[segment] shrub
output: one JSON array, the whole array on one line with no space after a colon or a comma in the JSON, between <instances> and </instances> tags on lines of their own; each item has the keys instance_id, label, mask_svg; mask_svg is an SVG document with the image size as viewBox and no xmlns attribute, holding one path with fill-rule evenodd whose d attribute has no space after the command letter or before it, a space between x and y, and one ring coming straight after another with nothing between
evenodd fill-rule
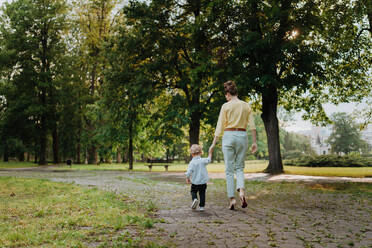
<instances>
[{"instance_id":1,"label":"shrub","mask_svg":"<svg viewBox=\"0 0 372 248\"><path fill-rule=\"evenodd\" d=\"M283 156L283 159L295 159L303 157L304 155L301 151L297 150L292 150L284 152L282 156Z\"/></svg>"},{"instance_id":2,"label":"shrub","mask_svg":"<svg viewBox=\"0 0 372 248\"><path fill-rule=\"evenodd\" d=\"M288 160L284 161L285 165L293 166L316 167L372 167L372 158L361 157L360 155L346 155L342 156L334 155L321 155L319 156L306 156L296 159Z\"/></svg>"},{"instance_id":3,"label":"shrub","mask_svg":"<svg viewBox=\"0 0 372 248\"><path fill-rule=\"evenodd\" d=\"M246 158L246 160L256 160L257 158L253 155L248 155Z\"/></svg>"}]
</instances>

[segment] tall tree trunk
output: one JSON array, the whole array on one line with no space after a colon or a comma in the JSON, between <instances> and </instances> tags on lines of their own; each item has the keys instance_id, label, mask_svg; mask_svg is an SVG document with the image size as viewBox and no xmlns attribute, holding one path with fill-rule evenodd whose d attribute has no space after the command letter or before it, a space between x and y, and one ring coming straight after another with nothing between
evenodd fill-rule
<instances>
[{"instance_id":1,"label":"tall tree trunk","mask_svg":"<svg viewBox=\"0 0 372 248\"><path fill-rule=\"evenodd\" d=\"M41 165L45 165L47 164L46 157L47 139L47 133L44 126L42 129L40 133L40 145L39 160L38 164Z\"/></svg>"},{"instance_id":2,"label":"tall tree trunk","mask_svg":"<svg viewBox=\"0 0 372 248\"><path fill-rule=\"evenodd\" d=\"M118 163L122 163L121 153L121 149L119 146L117 149L117 160L116 158L117 162Z\"/></svg>"},{"instance_id":3,"label":"tall tree trunk","mask_svg":"<svg viewBox=\"0 0 372 248\"><path fill-rule=\"evenodd\" d=\"M88 146L88 164L97 164L98 160L97 159L97 149L95 145L92 141ZM91 137L94 132L95 127L94 124L89 121L88 125L88 129Z\"/></svg>"},{"instance_id":4,"label":"tall tree trunk","mask_svg":"<svg viewBox=\"0 0 372 248\"><path fill-rule=\"evenodd\" d=\"M191 117L189 127L189 138L190 146L193 144L199 144L200 126L201 113L200 110L200 91L199 89L195 89L193 93L193 98L190 105L191 105Z\"/></svg>"},{"instance_id":5,"label":"tall tree trunk","mask_svg":"<svg viewBox=\"0 0 372 248\"><path fill-rule=\"evenodd\" d=\"M169 161L170 156L170 152L168 148L166 150L166 160Z\"/></svg>"},{"instance_id":6,"label":"tall tree trunk","mask_svg":"<svg viewBox=\"0 0 372 248\"><path fill-rule=\"evenodd\" d=\"M78 164L81 164L81 122L79 122L78 135L77 139L76 154L76 162L74 163Z\"/></svg>"},{"instance_id":7,"label":"tall tree trunk","mask_svg":"<svg viewBox=\"0 0 372 248\"><path fill-rule=\"evenodd\" d=\"M129 125L129 145L128 154L129 166L129 170L133 170L133 119L131 118Z\"/></svg>"},{"instance_id":8,"label":"tall tree trunk","mask_svg":"<svg viewBox=\"0 0 372 248\"><path fill-rule=\"evenodd\" d=\"M76 151L76 161L73 163L80 164L81 164L81 144L79 139L77 144Z\"/></svg>"},{"instance_id":9,"label":"tall tree trunk","mask_svg":"<svg viewBox=\"0 0 372 248\"><path fill-rule=\"evenodd\" d=\"M20 152L19 156L19 160L20 162L24 162L25 158L25 153L24 152Z\"/></svg>"},{"instance_id":10,"label":"tall tree trunk","mask_svg":"<svg viewBox=\"0 0 372 248\"><path fill-rule=\"evenodd\" d=\"M189 130L189 138L190 146L193 144L199 144L200 126L200 114L196 112L193 112L191 116L191 120Z\"/></svg>"},{"instance_id":11,"label":"tall tree trunk","mask_svg":"<svg viewBox=\"0 0 372 248\"><path fill-rule=\"evenodd\" d=\"M277 110L278 94L276 86L269 86L266 90L262 95L262 112L261 117L264 123L265 128L267 136L268 149L269 155L269 164L265 171L271 174L277 174L283 172L283 168L281 155L280 148L279 131L278 120L276 114L277 114Z\"/></svg>"},{"instance_id":12,"label":"tall tree trunk","mask_svg":"<svg viewBox=\"0 0 372 248\"><path fill-rule=\"evenodd\" d=\"M3 157L3 161L5 162L9 162L9 157L8 144L6 138L4 144Z\"/></svg>"},{"instance_id":13,"label":"tall tree trunk","mask_svg":"<svg viewBox=\"0 0 372 248\"><path fill-rule=\"evenodd\" d=\"M34 162L35 164L38 163L38 155L39 151L37 141L35 138L35 143L34 150L35 148L34 152L35 154L34 158Z\"/></svg>"},{"instance_id":14,"label":"tall tree trunk","mask_svg":"<svg viewBox=\"0 0 372 248\"><path fill-rule=\"evenodd\" d=\"M44 85L41 87L40 96L40 102L43 106L47 106L47 93L51 94L52 92L50 89L48 93L48 86L50 83L51 78L49 78L48 73L50 70L47 53L48 49L48 24L45 22L43 22L43 27L41 31L41 43L42 47L41 62L41 69L42 73L40 78ZM47 137L48 127L47 122L48 118L49 110L44 110L44 113L42 113L40 127L41 125L40 138L40 142L39 165L46 165L47 163L46 159L47 153L46 148L47 150Z\"/></svg>"},{"instance_id":15,"label":"tall tree trunk","mask_svg":"<svg viewBox=\"0 0 372 248\"><path fill-rule=\"evenodd\" d=\"M94 102L95 94L96 74L97 66L97 62L94 62L91 74L91 78L90 93L91 97ZM96 147L94 144L90 144L88 148L88 164L97 164L97 156ZM95 128L95 123L92 123L92 121L89 121L88 124L88 129L91 136L94 132ZM97 54L98 54L98 52L94 53Z\"/></svg>"},{"instance_id":16,"label":"tall tree trunk","mask_svg":"<svg viewBox=\"0 0 372 248\"><path fill-rule=\"evenodd\" d=\"M58 132L57 127L55 127L52 134L53 142L53 160L54 164L58 164L60 163L59 154L59 147Z\"/></svg>"},{"instance_id":17,"label":"tall tree trunk","mask_svg":"<svg viewBox=\"0 0 372 248\"><path fill-rule=\"evenodd\" d=\"M92 145L91 144L88 148L88 164L97 164L97 155L96 146Z\"/></svg>"}]
</instances>

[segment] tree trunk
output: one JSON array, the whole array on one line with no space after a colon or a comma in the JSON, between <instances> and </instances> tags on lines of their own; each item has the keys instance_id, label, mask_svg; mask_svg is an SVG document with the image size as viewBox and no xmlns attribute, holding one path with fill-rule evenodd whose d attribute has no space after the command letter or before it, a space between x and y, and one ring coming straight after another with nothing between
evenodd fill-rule
<instances>
[{"instance_id":1,"label":"tree trunk","mask_svg":"<svg viewBox=\"0 0 372 248\"><path fill-rule=\"evenodd\" d=\"M169 161L170 153L169 149L166 149L166 160Z\"/></svg>"},{"instance_id":2,"label":"tree trunk","mask_svg":"<svg viewBox=\"0 0 372 248\"><path fill-rule=\"evenodd\" d=\"M24 152L20 152L19 156L19 160L20 162L24 162L25 158L25 153Z\"/></svg>"},{"instance_id":3,"label":"tree trunk","mask_svg":"<svg viewBox=\"0 0 372 248\"><path fill-rule=\"evenodd\" d=\"M199 144L200 126L200 111L199 113L196 109L191 115L191 118L189 130L189 137L190 147L194 144ZM191 161L192 157L193 156L189 155L188 161ZM194 104L193 106L195 106Z\"/></svg>"},{"instance_id":4,"label":"tree trunk","mask_svg":"<svg viewBox=\"0 0 372 248\"><path fill-rule=\"evenodd\" d=\"M268 149L269 155L269 165L264 171L271 174L277 174L283 172L282 158L281 157L279 135L279 131L278 120L276 115L277 111L277 107L278 97L277 88L274 86L269 86L266 90L262 95L262 112L261 117L264 123L265 128L267 136Z\"/></svg>"},{"instance_id":5,"label":"tree trunk","mask_svg":"<svg viewBox=\"0 0 372 248\"><path fill-rule=\"evenodd\" d=\"M133 170L133 119L131 118L129 125L129 147L128 154L129 166L129 170Z\"/></svg>"},{"instance_id":6,"label":"tree trunk","mask_svg":"<svg viewBox=\"0 0 372 248\"><path fill-rule=\"evenodd\" d=\"M79 126L78 133L77 143L76 152L76 162L74 163L78 164L81 164L81 126Z\"/></svg>"},{"instance_id":7,"label":"tree trunk","mask_svg":"<svg viewBox=\"0 0 372 248\"><path fill-rule=\"evenodd\" d=\"M118 163L122 163L121 153L120 149L122 148L118 147L117 150L117 160L116 158L117 162Z\"/></svg>"},{"instance_id":8,"label":"tree trunk","mask_svg":"<svg viewBox=\"0 0 372 248\"><path fill-rule=\"evenodd\" d=\"M76 161L73 163L80 164L81 164L81 144L79 139L78 141L76 151Z\"/></svg>"},{"instance_id":9,"label":"tree trunk","mask_svg":"<svg viewBox=\"0 0 372 248\"><path fill-rule=\"evenodd\" d=\"M128 161L128 151L127 150L123 150L123 156L122 161L123 163L127 163Z\"/></svg>"},{"instance_id":10,"label":"tree trunk","mask_svg":"<svg viewBox=\"0 0 372 248\"><path fill-rule=\"evenodd\" d=\"M88 159L88 164L97 164L98 160L97 149L95 145L93 144L89 144L88 147L88 152L87 157L88 155L87 161ZM93 138L92 135L94 132L95 127L94 126L91 122L90 120L88 123L88 132L90 133L91 139Z\"/></svg>"},{"instance_id":11,"label":"tree trunk","mask_svg":"<svg viewBox=\"0 0 372 248\"><path fill-rule=\"evenodd\" d=\"M97 164L97 157L96 146L92 145L91 144L88 148L88 164Z\"/></svg>"},{"instance_id":12,"label":"tree trunk","mask_svg":"<svg viewBox=\"0 0 372 248\"><path fill-rule=\"evenodd\" d=\"M58 134L57 127L55 127L52 134L53 142L53 158L54 164L58 164L60 163L59 154Z\"/></svg>"},{"instance_id":13,"label":"tree trunk","mask_svg":"<svg viewBox=\"0 0 372 248\"><path fill-rule=\"evenodd\" d=\"M200 102L199 100L199 96L198 92L193 96L194 98L196 100L191 103L191 108L195 108L191 114L191 118L189 126L189 138L190 146L193 144L199 144L200 127L200 123L201 115L199 107Z\"/></svg>"},{"instance_id":14,"label":"tree trunk","mask_svg":"<svg viewBox=\"0 0 372 248\"><path fill-rule=\"evenodd\" d=\"M96 74L97 67L97 63L96 61L93 65L91 75L90 96L91 94L92 99L94 99L95 93ZM88 164L97 164L98 160L97 159L96 146L94 145L90 145L90 146L88 149ZM90 121L88 123L88 129L90 134L93 134L95 129L95 124Z\"/></svg>"},{"instance_id":15,"label":"tree trunk","mask_svg":"<svg viewBox=\"0 0 372 248\"><path fill-rule=\"evenodd\" d=\"M45 165L47 164L46 157L47 139L47 132L45 127L46 126L42 124L40 135L40 144L39 161L38 165ZM46 121L45 120L44 121L42 117L42 122Z\"/></svg>"},{"instance_id":16,"label":"tree trunk","mask_svg":"<svg viewBox=\"0 0 372 248\"><path fill-rule=\"evenodd\" d=\"M5 162L9 162L9 154L7 141L5 140L4 144L3 157L3 161Z\"/></svg>"},{"instance_id":17,"label":"tree trunk","mask_svg":"<svg viewBox=\"0 0 372 248\"><path fill-rule=\"evenodd\" d=\"M35 164L38 163L38 152L39 154L38 145L35 139L35 146L34 147L35 151L33 152L35 152L34 161Z\"/></svg>"},{"instance_id":18,"label":"tree trunk","mask_svg":"<svg viewBox=\"0 0 372 248\"><path fill-rule=\"evenodd\" d=\"M43 106L47 106L47 93L51 94L51 90L48 91L48 86L50 83L51 78L49 78L48 73L50 70L47 53L48 49L48 26L46 22L43 22L43 27L41 31L41 44L42 48L41 61L41 69L42 73L40 75L40 79L43 84L40 88L41 88L40 93L40 99L39 97L40 102ZM44 113L41 114L40 126L41 130L40 133L40 146L39 161L39 165L46 165L47 163L46 159L47 153L47 137L48 127L47 122L48 118L49 110L44 110Z\"/></svg>"}]
</instances>

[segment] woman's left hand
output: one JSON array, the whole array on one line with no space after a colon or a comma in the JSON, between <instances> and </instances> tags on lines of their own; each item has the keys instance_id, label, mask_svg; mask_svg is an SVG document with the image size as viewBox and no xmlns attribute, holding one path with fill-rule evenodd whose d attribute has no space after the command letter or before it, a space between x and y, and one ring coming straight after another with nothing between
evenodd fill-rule
<instances>
[{"instance_id":1,"label":"woman's left hand","mask_svg":"<svg viewBox=\"0 0 372 248\"><path fill-rule=\"evenodd\" d=\"M251 150L252 154L256 153L257 151L257 143L253 143L251 147Z\"/></svg>"}]
</instances>

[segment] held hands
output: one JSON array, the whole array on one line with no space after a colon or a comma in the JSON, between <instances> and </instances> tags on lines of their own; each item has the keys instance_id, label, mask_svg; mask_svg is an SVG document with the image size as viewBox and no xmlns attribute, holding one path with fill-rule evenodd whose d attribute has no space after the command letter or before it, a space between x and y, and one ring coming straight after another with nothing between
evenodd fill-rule
<instances>
[{"instance_id":1,"label":"held hands","mask_svg":"<svg viewBox=\"0 0 372 248\"><path fill-rule=\"evenodd\" d=\"M216 146L212 144L209 149L209 154L212 154L215 147Z\"/></svg>"},{"instance_id":2,"label":"held hands","mask_svg":"<svg viewBox=\"0 0 372 248\"><path fill-rule=\"evenodd\" d=\"M186 178L186 183L190 184L191 182L189 178Z\"/></svg>"}]
</instances>

